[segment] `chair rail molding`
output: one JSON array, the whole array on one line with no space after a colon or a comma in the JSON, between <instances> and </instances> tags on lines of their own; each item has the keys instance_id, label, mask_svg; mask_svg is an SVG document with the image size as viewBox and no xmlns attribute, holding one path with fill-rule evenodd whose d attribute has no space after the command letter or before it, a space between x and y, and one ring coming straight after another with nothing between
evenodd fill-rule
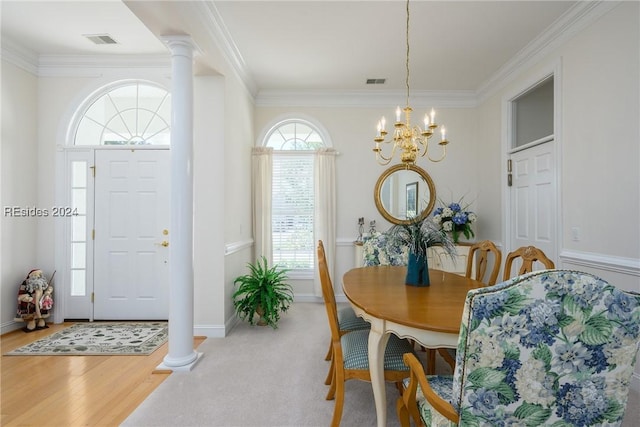
<instances>
[{"instance_id":1,"label":"chair rail molding","mask_svg":"<svg viewBox=\"0 0 640 427\"><path fill-rule=\"evenodd\" d=\"M567 250L562 250L559 256L562 263L566 263L608 271L638 277L640 277L640 259L620 257L610 255L587 252Z\"/></svg>"},{"instance_id":2,"label":"chair rail molding","mask_svg":"<svg viewBox=\"0 0 640 427\"><path fill-rule=\"evenodd\" d=\"M253 238L229 243L225 244L225 256L227 256L253 246L254 242Z\"/></svg>"}]
</instances>

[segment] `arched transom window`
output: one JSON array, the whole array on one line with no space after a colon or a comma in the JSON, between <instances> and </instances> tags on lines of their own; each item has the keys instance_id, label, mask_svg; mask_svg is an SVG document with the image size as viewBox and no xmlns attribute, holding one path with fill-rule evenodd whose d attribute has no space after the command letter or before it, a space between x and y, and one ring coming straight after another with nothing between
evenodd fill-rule
<instances>
[{"instance_id":1,"label":"arched transom window","mask_svg":"<svg viewBox=\"0 0 640 427\"><path fill-rule=\"evenodd\" d=\"M309 122L293 119L282 122L275 126L267 136L265 145L271 147L275 150L314 150L326 146L319 132Z\"/></svg>"},{"instance_id":2,"label":"arched transom window","mask_svg":"<svg viewBox=\"0 0 640 427\"><path fill-rule=\"evenodd\" d=\"M170 93L164 89L151 83L145 82L128 82L110 90L90 103L80 120L76 129L73 145L170 145L170 122L171 106Z\"/></svg>"}]
</instances>

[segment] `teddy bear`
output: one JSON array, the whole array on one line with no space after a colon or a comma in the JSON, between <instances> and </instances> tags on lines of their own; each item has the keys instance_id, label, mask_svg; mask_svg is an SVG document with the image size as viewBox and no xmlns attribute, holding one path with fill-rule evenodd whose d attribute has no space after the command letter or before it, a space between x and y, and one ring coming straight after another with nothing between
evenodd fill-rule
<instances>
[{"instance_id":1,"label":"teddy bear","mask_svg":"<svg viewBox=\"0 0 640 427\"><path fill-rule=\"evenodd\" d=\"M49 285L43 273L40 269L31 270L19 288L18 297L18 307L16 319L28 323L24 329L28 333L34 330L47 328L45 319L49 317L49 311L53 305L53 300L52 295L53 291L53 287Z\"/></svg>"}]
</instances>

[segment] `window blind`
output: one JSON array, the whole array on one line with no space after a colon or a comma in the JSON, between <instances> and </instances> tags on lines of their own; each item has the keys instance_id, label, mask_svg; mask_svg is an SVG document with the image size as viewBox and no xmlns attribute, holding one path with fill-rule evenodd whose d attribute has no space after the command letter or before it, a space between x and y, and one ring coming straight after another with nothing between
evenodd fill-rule
<instances>
[{"instance_id":1,"label":"window blind","mask_svg":"<svg viewBox=\"0 0 640 427\"><path fill-rule=\"evenodd\" d=\"M273 263L292 270L306 270L314 268L314 244L313 240L314 198L314 187L313 156L307 153L295 154L288 153L283 155L274 154L273 159L272 190L272 209Z\"/></svg>"}]
</instances>

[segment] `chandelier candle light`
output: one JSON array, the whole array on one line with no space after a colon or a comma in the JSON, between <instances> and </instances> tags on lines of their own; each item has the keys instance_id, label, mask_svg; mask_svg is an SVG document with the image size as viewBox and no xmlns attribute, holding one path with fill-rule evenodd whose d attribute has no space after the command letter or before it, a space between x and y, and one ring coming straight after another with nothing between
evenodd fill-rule
<instances>
[{"instance_id":1,"label":"chandelier candle light","mask_svg":"<svg viewBox=\"0 0 640 427\"><path fill-rule=\"evenodd\" d=\"M401 162L407 166L415 164L417 156L423 157L426 155L431 162L438 162L446 158L446 146L449 142L446 138L446 129L441 126L441 140L438 144L442 146L442 156L436 160L428 154L428 143L434 132L438 127L435 121L435 112L432 108L430 114L425 114L423 130L417 125L411 126L411 115L412 109L409 105L409 50L409 0L406 1L406 107L401 110L399 105L396 110L396 119L392 139L384 140L387 134L385 117L382 117L377 126L377 134L374 139L375 143L374 151L379 164L384 165L389 164L395 155L396 151L400 150ZM382 152L381 144L392 144L390 156L386 157ZM400 118L404 110L404 123Z\"/></svg>"}]
</instances>

